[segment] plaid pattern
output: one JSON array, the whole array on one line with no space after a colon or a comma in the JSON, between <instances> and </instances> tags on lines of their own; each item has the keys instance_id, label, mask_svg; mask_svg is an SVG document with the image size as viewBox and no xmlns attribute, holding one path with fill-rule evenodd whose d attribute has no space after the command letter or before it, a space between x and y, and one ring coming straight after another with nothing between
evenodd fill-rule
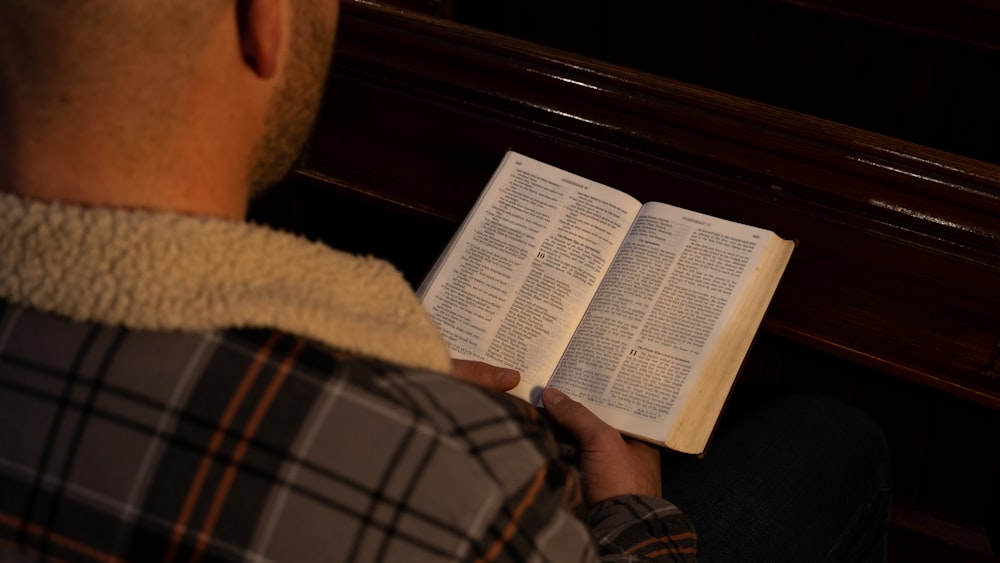
<instances>
[{"instance_id":1,"label":"plaid pattern","mask_svg":"<svg viewBox=\"0 0 1000 563\"><path fill-rule=\"evenodd\" d=\"M558 460L552 435L533 407L504 395L493 395L443 376L340 355L291 335L269 331L235 330L223 333L146 332L77 322L0 302L0 546L45 560L122 562L319 561L590 561L603 552L607 560L681 560L694 554L694 536L686 519L662 499L624 497L600 504L586 517L591 531L572 512L578 493L572 473Z\"/></svg>"}]
</instances>

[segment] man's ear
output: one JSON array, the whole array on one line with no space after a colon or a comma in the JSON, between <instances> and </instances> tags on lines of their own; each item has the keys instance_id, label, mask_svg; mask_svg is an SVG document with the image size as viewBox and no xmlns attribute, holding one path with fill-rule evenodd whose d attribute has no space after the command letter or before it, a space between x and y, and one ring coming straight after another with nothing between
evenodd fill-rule
<instances>
[{"instance_id":1,"label":"man's ear","mask_svg":"<svg viewBox=\"0 0 1000 563\"><path fill-rule=\"evenodd\" d=\"M244 61L253 72L262 78L271 78L278 72L283 32L283 23L282 0L237 0L237 11L240 42Z\"/></svg>"}]
</instances>

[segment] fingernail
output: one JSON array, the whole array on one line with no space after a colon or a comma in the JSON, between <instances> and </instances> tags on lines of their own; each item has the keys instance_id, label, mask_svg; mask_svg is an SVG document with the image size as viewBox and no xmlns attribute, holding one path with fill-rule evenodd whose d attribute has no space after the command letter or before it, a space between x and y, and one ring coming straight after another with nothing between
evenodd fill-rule
<instances>
[{"instance_id":1,"label":"fingernail","mask_svg":"<svg viewBox=\"0 0 1000 563\"><path fill-rule=\"evenodd\" d=\"M509 369L502 369L497 370L496 377L498 383L504 386L513 386L517 382L519 375L517 371Z\"/></svg>"},{"instance_id":2,"label":"fingernail","mask_svg":"<svg viewBox=\"0 0 1000 563\"><path fill-rule=\"evenodd\" d=\"M548 403L553 406L557 405L567 398L567 395L557 389L553 388L548 388L544 391L548 396Z\"/></svg>"}]
</instances>

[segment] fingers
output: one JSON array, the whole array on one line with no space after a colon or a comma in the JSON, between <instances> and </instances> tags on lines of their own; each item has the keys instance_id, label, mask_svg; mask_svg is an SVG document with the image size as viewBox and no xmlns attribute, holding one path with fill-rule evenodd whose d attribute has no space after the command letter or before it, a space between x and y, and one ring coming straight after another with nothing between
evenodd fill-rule
<instances>
[{"instance_id":1,"label":"fingers","mask_svg":"<svg viewBox=\"0 0 1000 563\"><path fill-rule=\"evenodd\" d=\"M572 399L562 392L554 388L546 388L543 392L542 397L543 405L557 423L576 437L584 448L599 447L600 442L609 440L616 441L622 440L619 433L600 419L582 404Z\"/></svg>"},{"instance_id":2,"label":"fingers","mask_svg":"<svg viewBox=\"0 0 1000 563\"><path fill-rule=\"evenodd\" d=\"M481 361L452 359L452 375L465 381L490 390L502 392L508 391L516 387L520 380L520 374L515 370L497 367Z\"/></svg>"},{"instance_id":3,"label":"fingers","mask_svg":"<svg viewBox=\"0 0 1000 563\"><path fill-rule=\"evenodd\" d=\"M585 498L591 504L621 495L637 494L653 496L659 496L661 491L659 451L651 446L639 441L626 441L617 430L605 423L582 404L553 388L548 388L543 392L542 401L551 418L577 438L581 449L580 466Z\"/></svg>"}]
</instances>

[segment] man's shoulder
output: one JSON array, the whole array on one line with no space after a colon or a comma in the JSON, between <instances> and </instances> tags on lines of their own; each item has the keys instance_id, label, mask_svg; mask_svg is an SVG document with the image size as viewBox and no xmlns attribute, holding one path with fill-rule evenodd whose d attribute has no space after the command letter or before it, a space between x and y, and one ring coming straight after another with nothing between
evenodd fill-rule
<instances>
[{"instance_id":1,"label":"man's shoulder","mask_svg":"<svg viewBox=\"0 0 1000 563\"><path fill-rule=\"evenodd\" d=\"M72 412L78 428L83 428L73 475L62 475L74 489L100 495L99 504L80 497L81 509L107 519L106 506L141 506L143 518L132 532L138 560L143 546L183 545L196 535L187 506L256 507L226 513L226 528L240 538L238 548L293 561L302 545L312 545L315 553L341 553L347 547L440 555L482 553L509 541L499 523L524 512L531 522L509 522L529 536L573 535L574 542L587 543L586 532L563 511L568 476L555 464L551 441L535 408L506 395L492 393L440 373L397 365L343 352L280 331L247 329L200 333L141 331L84 323L0 303L0 377L9 384L0 396L0 404L28 426L49 427L59 412ZM26 435L6 445L2 457L26 466L43 445ZM78 537L73 526L53 531L85 543L102 541L103 536ZM115 458L116 486L106 486L104 460ZM157 522L174 522L183 535L165 539ZM294 522L328 522L321 533ZM275 529L266 546L258 533L263 526ZM223 540L213 537L208 550L225 548ZM10 485L29 490L30 478Z\"/></svg>"},{"instance_id":2,"label":"man's shoulder","mask_svg":"<svg viewBox=\"0 0 1000 563\"><path fill-rule=\"evenodd\" d=\"M228 372L239 373L253 362L261 362L279 371L285 366L292 381L289 385L309 390L311 402L324 399L354 421L355 438L367 434L366 442L379 439L378 430L381 426L384 436L394 436L405 428L407 433L435 440L439 447L484 456L505 453L523 461L534 460L528 467L543 463L557 452L547 422L535 407L508 394L488 391L442 373L395 364L336 349L280 332L246 329L223 332L214 353L217 362L234 361ZM344 419L326 426L336 427L350 420ZM514 480L520 482L527 478L525 474Z\"/></svg>"},{"instance_id":3,"label":"man's shoulder","mask_svg":"<svg viewBox=\"0 0 1000 563\"><path fill-rule=\"evenodd\" d=\"M0 300L0 360L31 372L45 373L47 378L99 379L103 390L127 396L140 395L152 403L211 422L235 399L270 401L259 406L278 420L305 417L296 424L325 424L315 417L350 416L357 430L351 436L371 441L393 432L411 431L434 437L443 445L483 453L496 448L540 461L554 452L544 423L535 407L506 394L489 392L441 373L395 364L341 350L282 331L250 328L203 332L133 330L93 323L83 323Z\"/></svg>"}]
</instances>

